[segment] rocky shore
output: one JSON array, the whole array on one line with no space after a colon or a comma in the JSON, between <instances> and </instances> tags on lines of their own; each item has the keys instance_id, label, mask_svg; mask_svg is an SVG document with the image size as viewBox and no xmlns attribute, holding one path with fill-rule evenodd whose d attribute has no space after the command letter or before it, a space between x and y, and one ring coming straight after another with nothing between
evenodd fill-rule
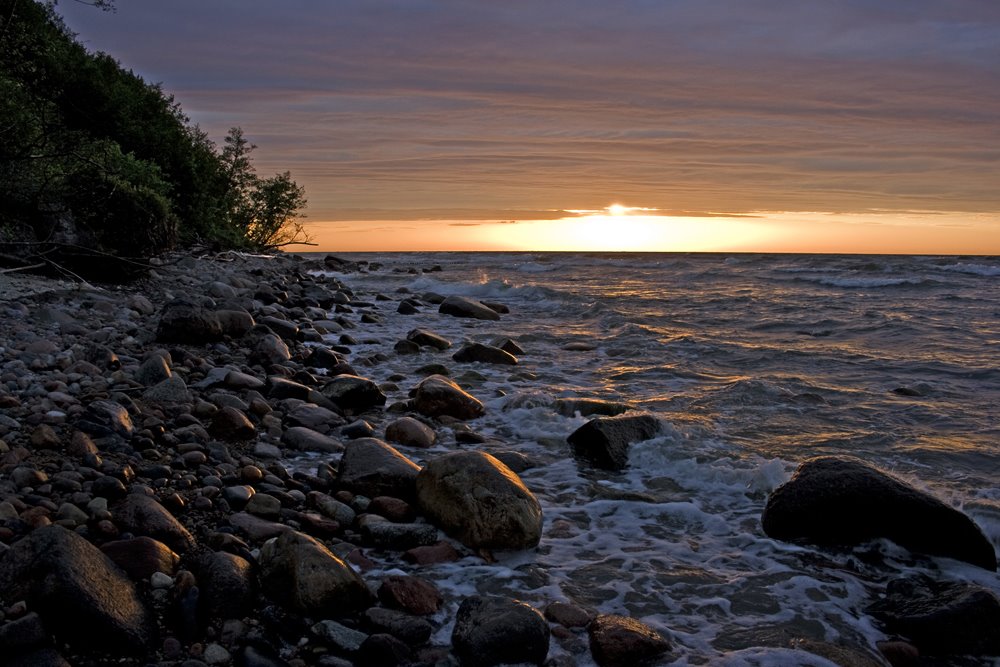
<instances>
[{"instance_id":1,"label":"rocky shore","mask_svg":"<svg viewBox=\"0 0 1000 667\"><path fill-rule=\"evenodd\" d=\"M321 271L372 271L330 256L323 260L227 253L201 257L183 255L159 259L146 280L122 287L78 285L0 274L0 665L212 665L271 666L576 664L577 659L607 666L642 664L671 657L671 640L636 618L604 614L556 600L540 609L511 598L473 595L451 600L432 580L433 565L467 559L489 564L495 551L534 549L544 537L542 506L517 475L532 463L515 451L493 456L476 448L485 439L468 423L483 414L484 404L450 379L447 364L426 366L418 376L392 376L392 388L366 379L364 369L417 349L445 350L457 362L515 365L521 350L515 340L468 344L457 350L435 331L416 329L401 341L380 341L387 352L365 357L351 353L370 322L420 309L479 322L487 333L507 312L503 304L429 294L361 294ZM808 464L768 502L762 528L774 538L838 546L886 536L909 548L996 569L994 549L968 517L859 462L820 460ZM932 653L1000 653L990 630L1000 617L1000 604L989 590L923 582L897 582L870 612L905 639L851 664L905 664L923 648ZM658 421L617 404L581 401L558 408L597 417L569 438L567 449L585 465L614 470L626 466L629 444L655 436ZM441 442L452 446L447 454L414 455ZM389 404L385 395L408 387L410 399ZM308 468L288 464L309 452L315 460ZM926 606L907 611L922 594ZM866 510L874 493L879 511Z\"/></svg>"}]
</instances>

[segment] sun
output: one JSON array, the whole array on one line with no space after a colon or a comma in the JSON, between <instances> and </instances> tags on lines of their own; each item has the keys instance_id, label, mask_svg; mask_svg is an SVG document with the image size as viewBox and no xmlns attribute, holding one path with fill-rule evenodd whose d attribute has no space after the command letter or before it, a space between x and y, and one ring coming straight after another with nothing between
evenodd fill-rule
<instances>
[{"instance_id":1,"label":"sun","mask_svg":"<svg viewBox=\"0 0 1000 667\"><path fill-rule=\"evenodd\" d=\"M628 213L630 209L622 204L615 203L608 206L606 210L609 215L614 216L622 216Z\"/></svg>"}]
</instances>

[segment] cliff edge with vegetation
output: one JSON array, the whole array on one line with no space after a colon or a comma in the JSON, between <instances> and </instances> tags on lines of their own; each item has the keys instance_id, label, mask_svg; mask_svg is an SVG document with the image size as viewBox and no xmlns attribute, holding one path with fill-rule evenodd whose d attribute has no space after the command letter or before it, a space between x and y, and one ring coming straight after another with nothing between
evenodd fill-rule
<instances>
[{"instance_id":1,"label":"cliff edge with vegetation","mask_svg":"<svg viewBox=\"0 0 1000 667\"><path fill-rule=\"evenodd\" d=\"M118 280L139 265L128 260L149 257L170 249L198 244L241 249L271 249L305 238L300 215L305 203L304 191L287 172L264 178L257 175L250 157L254 147L238 127L232 128L220 148L192 123L171 95L125 68L109 55L85 49L60 19L53 4L31 0L0 0L0 269L61 268L101 280Z\"/></svg>"}]
</instances>

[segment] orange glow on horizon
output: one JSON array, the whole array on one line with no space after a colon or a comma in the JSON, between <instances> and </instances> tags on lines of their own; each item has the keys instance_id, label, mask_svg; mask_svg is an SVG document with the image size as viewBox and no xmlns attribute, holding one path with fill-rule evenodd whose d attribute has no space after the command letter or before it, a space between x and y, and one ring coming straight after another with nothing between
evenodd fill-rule
<instances>
[{"instance_id":1,"label":"orange glow on horizon","mask_svg":"<svg viewBox=\"0 0 1000 667\"><path fill-rule=\"evenodd\" d=\"M307 228L317 246L288 246L290 252L468 251L706 252L765 252L794 253L1000 255L1000 217L982 214L948 213L891 213L857 214L769 212L746 216L673 216L649 214L647 210L614 203L602 211L550 220L498 221L421 220L417 221L356 221L309 223Z\"/></svg>"}]
</instances>

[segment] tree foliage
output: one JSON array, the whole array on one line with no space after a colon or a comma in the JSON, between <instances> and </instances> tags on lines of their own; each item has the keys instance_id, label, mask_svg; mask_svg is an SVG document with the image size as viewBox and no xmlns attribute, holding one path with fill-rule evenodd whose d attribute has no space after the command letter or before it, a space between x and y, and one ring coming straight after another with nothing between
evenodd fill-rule
<instances>
[{"instance_id":1,"label":"tree foliage","mask_svg":"<svg viewBox=\"0 0 1000 667\"><path fill-rule=\"evenodd\" d=\"M32 0L0 0L0 242L6 237L82 244L124 255L146 256L180 245L201 242L223 246L262 249L306 239L299 215L305 204L304 190L286 173L263 179L257 175L250 158L253 148L240 128L232 128L221 150L187 118L177 102L159 86L148 83L104 53L90 53L79 44L55 11L55 3ZM77 0L105 9L114 9L111 0Z\"/></svg>"}]
</instances>

